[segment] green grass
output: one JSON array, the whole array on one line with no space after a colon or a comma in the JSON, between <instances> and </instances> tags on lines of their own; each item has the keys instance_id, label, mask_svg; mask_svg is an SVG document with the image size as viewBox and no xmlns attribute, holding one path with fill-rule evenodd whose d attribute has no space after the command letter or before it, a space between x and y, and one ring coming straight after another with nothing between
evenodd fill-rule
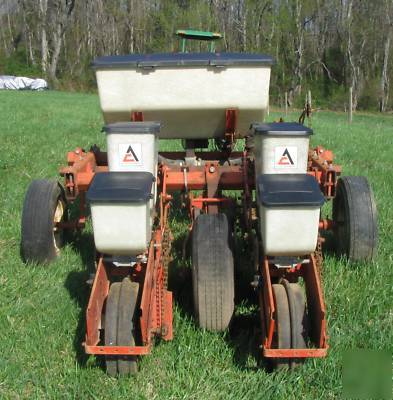
<instances>
[{"instance_id":1,"label":"green grass","mask_svg":"<svg viewBox=\"0 0 393 400\"><path fill-rule=\"evenodd\" d=\"M106 376L99 359L85 356L81 345L84 335L84 311L89 293L85 284L92 261L93 241L88 231L73 245L69 244L55 263L47 267L23 265L19 255L20 221L24 192L33 178L56 178L58 168L65 163L65 153L77 146L88 148L94 142L104 147L105 139L101 132L102 120L96 95L58 93L0 92L0 327L0 398L51 398L216 399L295 399L304 398L317 399L340 398L342 390L341 373L343 350L357 348L384 349L391 352L393 341L392 332L393 320L392 299L393 243L391 239L393 215L393 152L392 115L355 115L353 124L349 127L344 114L323 112L313 115L313 127L316 133L312 140L333 150L344 174L367 175L374 189L379 215L379 255L374 265L351 265L327 255L325 260L324 277L330 349L327 359L310 360L295 372L269 373L258 367L253 353L253 341L255 300L251 293L237 307L236 330L222 334L203 332L196 327L191 316L190 282L186 262L180 258L179 246L175 246L175 272L171 274L170 287L175 291L174 340L169 343L158 343L150 356L141 358L139 376L116 380ZM178 211L171 222L178 242L183 238L186 225ZM249 277L243 274L242 287L246 287ZM268 118L278 118L277 113Z\"/></svg>"}]
</instances>

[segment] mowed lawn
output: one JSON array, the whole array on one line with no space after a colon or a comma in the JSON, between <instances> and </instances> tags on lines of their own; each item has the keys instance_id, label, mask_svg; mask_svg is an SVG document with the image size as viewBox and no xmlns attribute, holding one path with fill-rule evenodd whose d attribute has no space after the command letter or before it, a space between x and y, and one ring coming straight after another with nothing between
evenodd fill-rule
<instances>
[{"instance_id":1,"label":"mowed lawn","mask_svg":"<svg viewBox=\"0 0 393 400\"><path fill-rule=\"evenodd\" d=\"M101 399L105 398L156 399L318 399L341 398L342 388L341 372L343 350L359 348L382 349L391 352L393 345L393 312L392 307L393 265L393 117L389 115L355 115L353 124L349 126L345 114L329 112L314 113L312 125L315 131L312 144L321 144L333 150L346 175L366 175L372 184L379 213L379 256L373 265L351 265L330 255L325 258L323 276L327 309L330 350L326 359L309 360L296 371L272 373L258 367L254 349L254 334L257 327L256 298L246 290L251 274L238 272L240 293L237 297L237 306L233 329L223 334L204 332L196 327L191 313L192 307L189 261L181 258L181 242L187 227L184 217L177 212L172 222L176 243L169 285L175 292L174 328L175 336L173 342L156 344L151 355L140 359L140 372L136 377L117 379L109 378L104 372L102 360L85 356L81 344L84 337L84 312L90 291L85 282L93 262L93 238L89 229L73 243L68 244L57 261L46 267L24 265L19 254L21 209L25 192L32 179L39 178L56 178L59 166L65 163L66 152L78 146L88 149L94 142L104 148L106 141L101 129L103 123L97 96L56 92L0 92L0 387L0 399L30 398ZM237 270L242 269L242 257L238 257ZM276 119L280 114L274 113L268 120ZM170 143L166 142L161 145L169 150ZM297 114L291 114L288 120L297 118Z\"/></svg>"}]
</instances>

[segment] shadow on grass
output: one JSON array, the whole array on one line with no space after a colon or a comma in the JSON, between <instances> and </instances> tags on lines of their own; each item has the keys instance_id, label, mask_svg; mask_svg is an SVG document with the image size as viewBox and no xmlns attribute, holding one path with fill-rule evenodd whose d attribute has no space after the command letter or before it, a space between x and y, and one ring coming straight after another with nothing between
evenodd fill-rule
<instances>
[{"instance_id":1,"label":"shadow on grass","mask_svg":"<svg viewBox=\"0 0 393 400\"><path fill-rule=\"evenodd\" d=\"M191 237L188 231L188 225L190 222L187 211L181 207L181 201L180 196L176 193L173 200L170 216L170 226L175 238L172 243L171 253L172 259L169 265L168 272L168 284L169 288L173 293L174 299L179 307L181 313L193 319L192 279L191 260Z\"/></svg>"},{"instance_id":2,"label":"shadow on grass","mask_svg":"<svg viewBox=\"0 0 393 400\"><path fill-rule=\"evenodd\" d=\"M253 279L254 272L252 263L250 258L251 252L242 236L238 233L235 237L234 244L235 280L235 312L230 325L226 339L228 343L234 350L233 360L236 366L243 370L255 370L257 366L250 366L250 357L258 362L258 338L259 336L258 331L259 323L257 307L257 298L256 293L252 288L250 284Z\"/></svg>"},{"instance_id":3,"label":"shadow on grass","mask_svg":"<svg viewBox=\"0 0 393 400\"><path fill-rule=\"evenodd\" d=\"M321 230L321 234L324 240L322 248L323 249L323 253L332 257L338 257L339 259L339 255L337 255L334 235L332 231L327 231Z\"/></svg>"},{"instance_id":4,"label":"shadow on grass","mask_svg":"<svg viewBox=\"0 0 393 400\"><path fill-rule=\"evenodd\" d=\"M75 235L74 240L70 241L70 244L75 252L77 252L80 256L85 269L82 271L71 271L67 277L64 285L71 297L77 304L80 309L77 326L75 332L73 343L76 359L79 365L85 367L89 356L85 352L82 344L85 340L86 324L85 314L90 294L90 289L86 282L89 278L90 274L93 273L95 268L94 263L95 257L94 244L94 240L92 235L85 232L82 232Z\"/></svg>"}]
</instances>

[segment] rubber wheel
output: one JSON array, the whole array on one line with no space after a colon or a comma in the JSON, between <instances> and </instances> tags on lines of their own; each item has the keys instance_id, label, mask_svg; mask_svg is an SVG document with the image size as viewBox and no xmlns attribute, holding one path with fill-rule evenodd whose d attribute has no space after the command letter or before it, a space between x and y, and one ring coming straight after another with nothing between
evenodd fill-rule
<instances>
[{"instance_id":1,"label":"rubber wheel","mask_svg":"<svg viewBox=\"0 0 393 400\"><path fill-rule=\"evenodd\" d=\"M288 298L289 312L291 323L291 348L296 349L300 349L307 348L308 329L308 318L306 308L306 304L304 296L302 289L299 284L295 283L290 283L283 279L283 285L286 291Z\"/></svg>"},{"instance_id":2,"label":"rubber wheel","mask_svg":"<svg viewBox=\"0 0 393 400\"><path fill-rule=\"evenodd\" d=\"M112 283L110 287L109 293L106 302L105 322L104 326L105 338L105 346L115 346L117 343L117 331L118 309L119 300L121 283ZM117 375L117 356L105 356L106 366L106 370L108 375L113 377Z\"/></svg>"},{"instance_id":3,"label":"rubber wheel","mask_svg":"<svg viewBox=\"0 0 393 400\"><path fill-rule=\"evenodd\" d=\"M234 261L231 246L231 235L228 224L227 218L225 214L201 214L195 220L192 233L192 271L193 289L194 309L195 315L200 327L206 329L213 331L222 331L227 328L231 320L234 309Z\"/></svg>"},{"instance_id":4,"label":"rubber wheel","mask_svg":"<svg viewBox=\"0 0 393 400\"><path fill-rule=\"evenodd\" d=\"M128 278L123 279L120 290L118 309L117 334L117 345L122 346L135 346L133 318L138 295L139 283L133 282ZM118 371L119 375L128 375L137 373L137 356L120 356L118 360Z\"/></svg>"},{"instance_id":5,"label":"rubber wheel","mask_svg":"<svg viewBox=\"0 0 393 400\"><path fill-rule=\"evenodd\" d=\"M289 311L291 323L291 348L296 349L303 349L308 347L307 343L309 335L309 321L304 293L300 285L296 283L290 283L284 279L283 283L288 297ZM291 360L291 368L294 368L304 363L305 359L303 358L295 358Z\"/></svg>"},{"instance_id":6,"label":"rubber wheel","mask_svg":"<svg viewBox=\"0 0 393 400\"><path fill-rule=\"evenodd\" d=\"M275 338L275 348L282 349L291 349L291 326L289 308L288 299L286 291L282 284L273 284L272 287L275 306L275 320L276 322L274 340ZM288 368L290 367L290 360L286 358L278 358L273 360L273 367L277 369Z\"/></svg>"},{"instance_id":7,"label":"rubber wheel","mask_svg":"<svg viewBox=\"0 0 393 400\"><path fill-rule=\"evenodd\" d=\"M58 182L46 180L34 180L30 185L25 196L22 214L21 227L21 254L24 261L44 264L48 263L57 257L63 244L63 230L56 228L56 223L65 220L67 216L66 202L63 190Z\"/></svg>"},{"instance_id":8,"label":"rubber wheel","mask_svg":"<svg viewBox=\"0 0 393 400\"><path fill-rule=\"evenodd\" d=\"M376 204L374 198L373 193L366 178L361 176L345 176L338 180L336 196L333 201L334 238L335 237L336 250L339 255L345 255L350 261L369 261L376 258L378 237Z\"/></svg>"},{"instance_id":9,"label":"rubber wheel","mask_svg":"<svg viewBox=\"0 0 393 400\"><path fill-rule=\"evenodd\" d=\"M138 296L139 284L131 281L127 276L122 282L116 282L111 285L106 304L105 327L105 346L135 346L133 320ZM106 366L107 374L111 376L123 376L137 373L137 356L106 356Z\"/></svg>"}]
</instances>

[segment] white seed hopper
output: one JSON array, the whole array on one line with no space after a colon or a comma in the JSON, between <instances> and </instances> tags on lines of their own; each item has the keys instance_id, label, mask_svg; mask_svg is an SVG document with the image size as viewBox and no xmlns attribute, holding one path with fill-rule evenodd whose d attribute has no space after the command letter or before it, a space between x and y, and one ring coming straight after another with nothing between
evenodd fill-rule
<instances>
[{"instance_id":1,"label":"white seed hopper","mask_svg":"<svg viewBox=\"0 0 393 400\"><path fill-rule=\"evenodd\" d=\"M237 132L243 136L247 134L251 123L255 121L263 121L268 107L269 93L270 69L274 60L269 56L255 54L233 53L165 53L165 54L110 56L97 58L93 64L96 74L101 107L106 123L129 121L132 112L142 112L146 121L160 121L162 125L159 138L210 138L223 136L225 129L225 110L234 108L238 110Z\"/></svg>"}]
</instances>

